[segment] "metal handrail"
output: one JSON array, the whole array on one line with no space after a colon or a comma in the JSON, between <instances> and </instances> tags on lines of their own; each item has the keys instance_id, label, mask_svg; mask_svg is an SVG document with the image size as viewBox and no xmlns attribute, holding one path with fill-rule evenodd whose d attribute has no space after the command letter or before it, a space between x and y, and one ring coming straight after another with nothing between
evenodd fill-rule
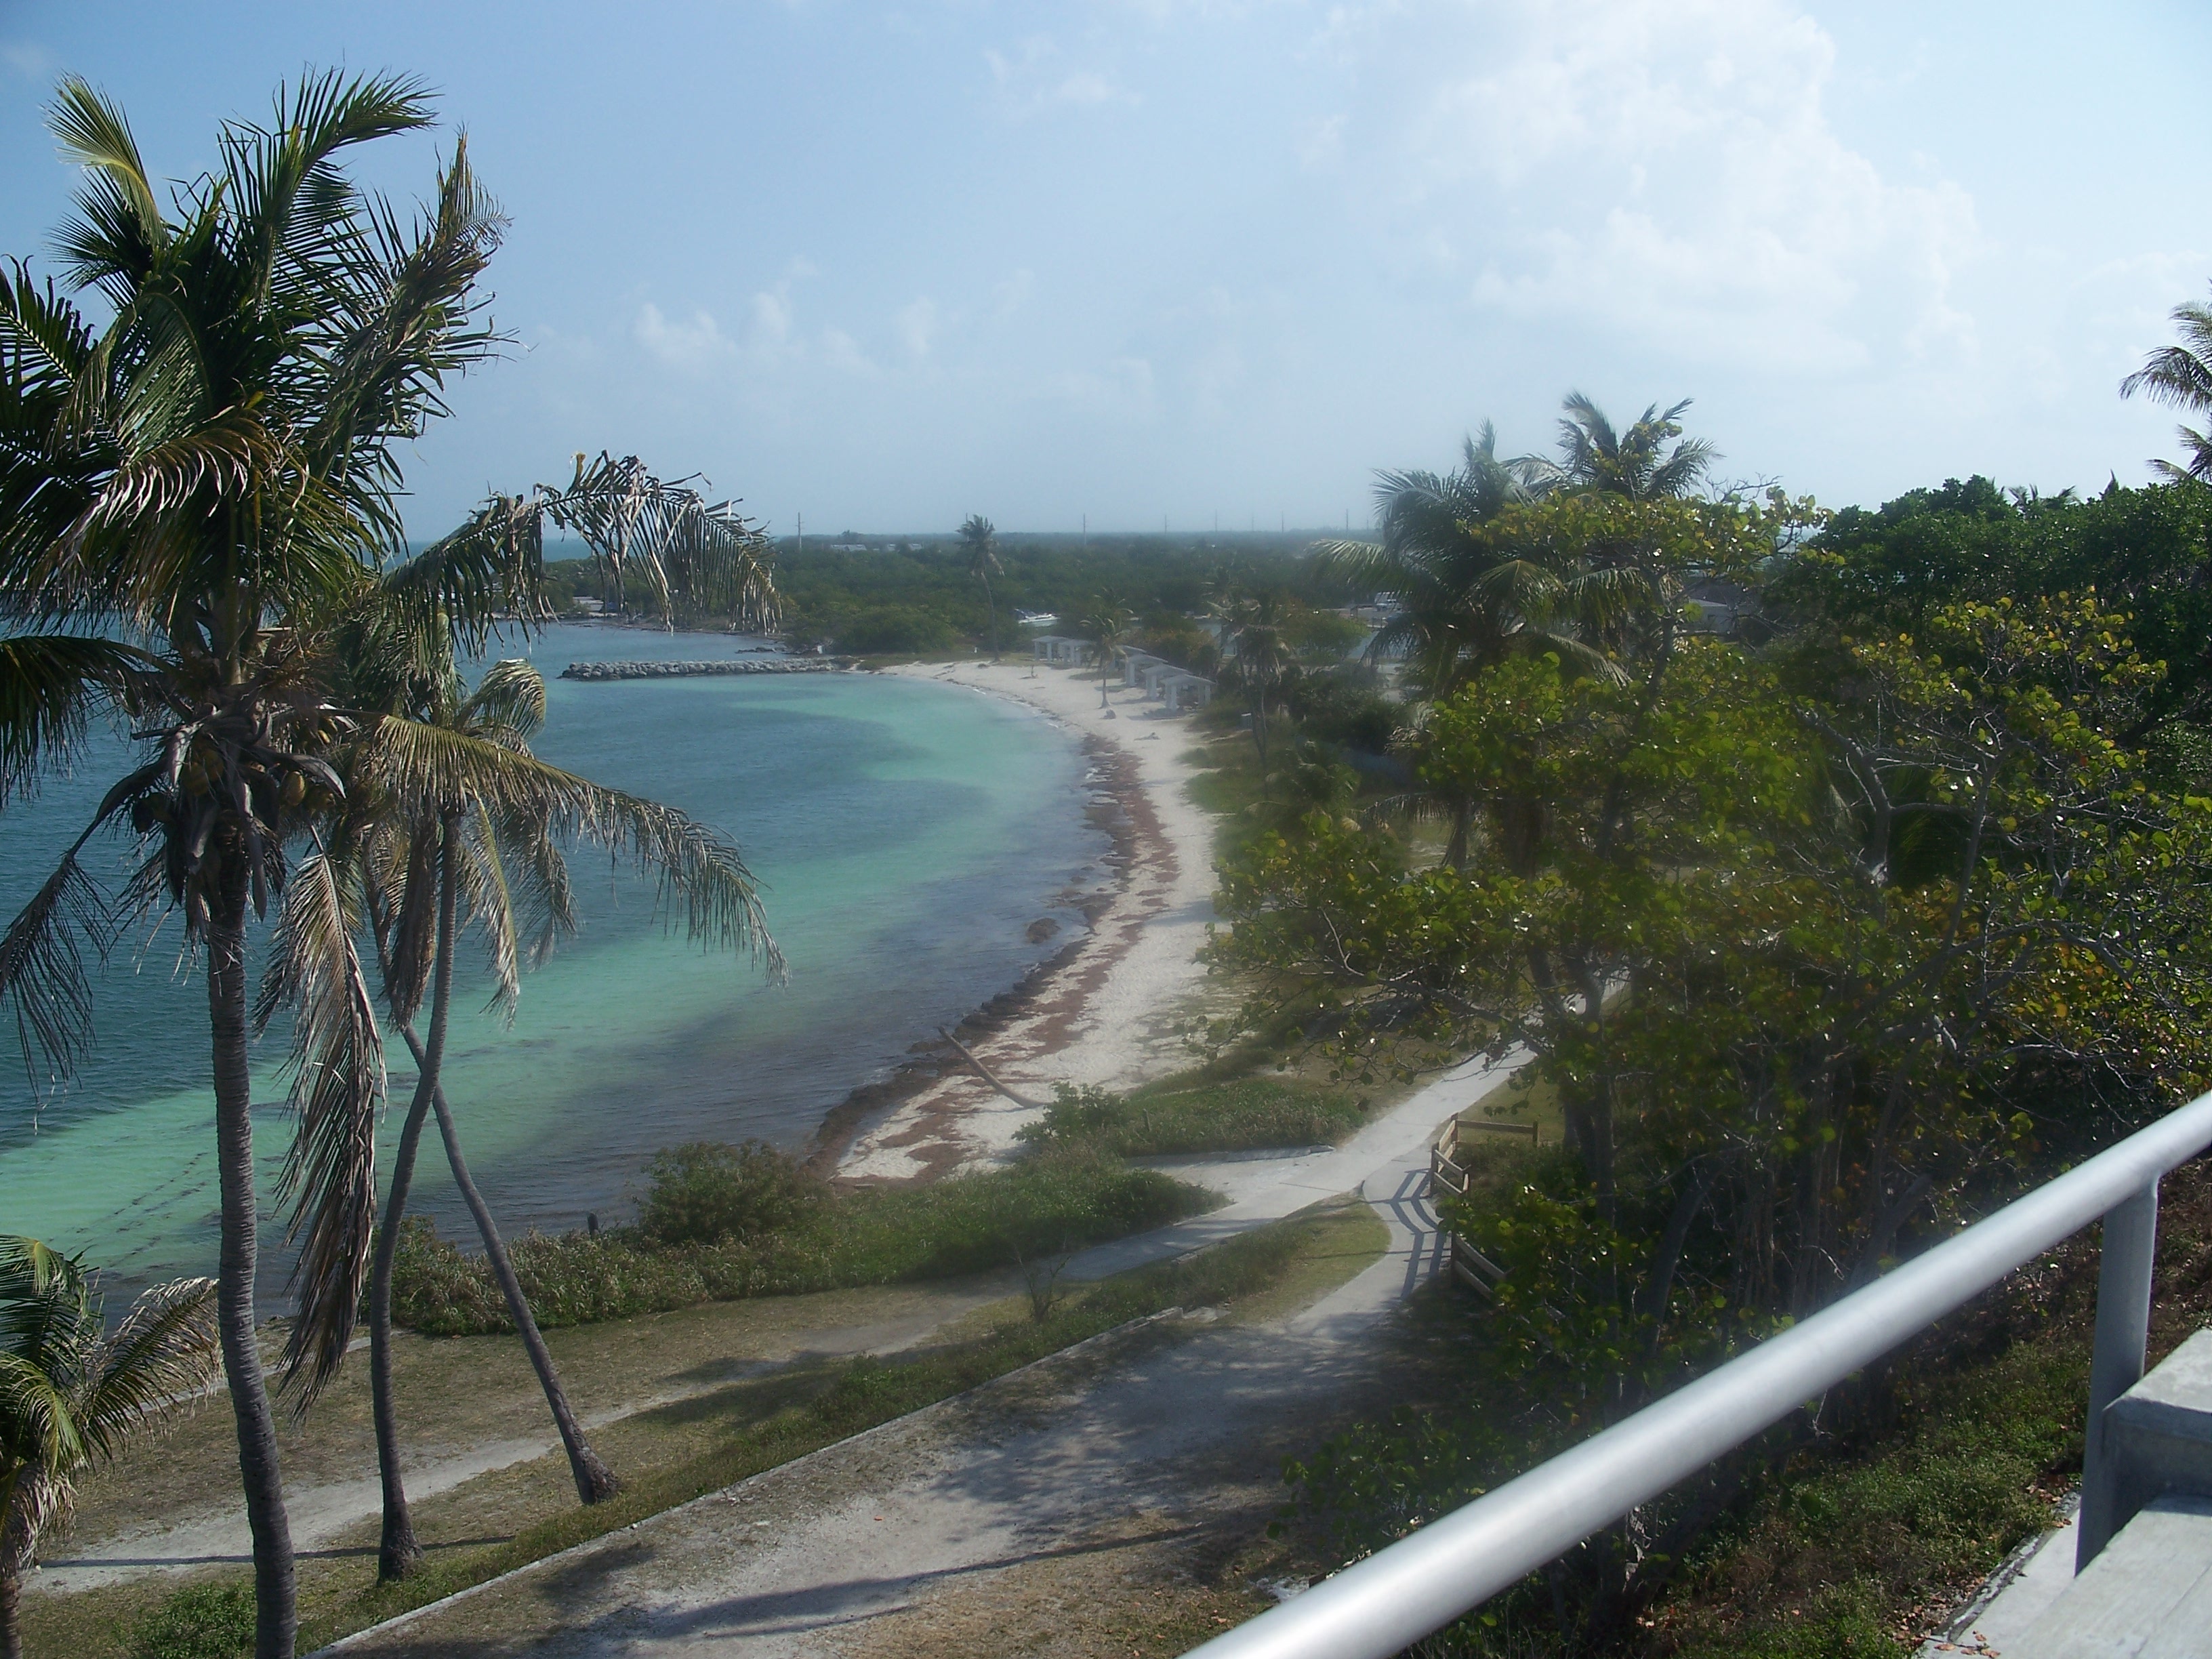
<instances>
[{"instance_id":1,"label":"metal handrail","mask_svg":"<svg viewBox=\"0 0 2212 1659\"><path fill-rule=\"evenodd\" d=\"M2099 1431L2103 1408L2142 1376L2159 1179L2212 1144L2212 1094L2205 1094L1863 1288L1588 1440L1194 1650L1188 1659L1384 1659L1454 1620L1780 1420L2100 1217L2105 1218L2080 1550L2084 1561L2101 1547L2112 1520Z\"/></svg>"}]
</instances>

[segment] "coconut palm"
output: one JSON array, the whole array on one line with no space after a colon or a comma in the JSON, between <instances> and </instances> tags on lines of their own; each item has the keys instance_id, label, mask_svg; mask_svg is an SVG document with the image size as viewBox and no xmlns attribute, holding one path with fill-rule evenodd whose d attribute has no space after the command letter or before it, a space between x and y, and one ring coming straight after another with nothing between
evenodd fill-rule
<instances>
[{"instance_id":1,"label":"coconut palm","mask_svg":"<svg viewBox=\"0 0 2212 1659\"><path fill-rule=\"evenodd\" d=\"M574 840L593 842L659 875L662 898L696 942L765 953L772 973L781 970L749 872L727 839L669 808L591 783L535 759L528 745L544 720L545 684L527 661L495 662L471 691L462 684L447 635L396 626L384 607L370 607L347 635L352 681L362 702L381 705L338 757L348 790L330 838L355 914L374 935L386 1002L418 1066L417 1084L402 1130L370 1278L371 1378L385 1510L379 1576L403 1577L420 1559L400 1475L391 1355L391 1279L425 1115L434 1113L450 1166L545 1395L584 1504L611 1497L618 1482L589 1445L570 1407L489 1209L472 1180L441 1081L458 935L471 927L481 933L495 988L494 1006L512 1015L523 965L540 961L576 926L562 846ZM310 963L329 951L311 939L297 955ZM427 999L428 1036L414 1025ZM289 907L279 945L291 944Z\"/></svg>"},{"instance_id":2,"label":"coconut palm","mask_svg":"<svg viewBox=\"0 0 2212 1659\"><path fill-rule=\"evenodd\" d=\"M1692 401L1685 398L1662 411L1654 403L1624 432L1619 432L1590 398L1576 391L1564 398L1565 416L1559 422L1560 460L1529 455L1511 464L1534 493L1562 489L1622 495L1641 500L1686 497L1694 492L1719 453L1709 440L1684 438L1679 417Z\"/></svg>"},{"instance_id":3,"label":"coconut palm","mask_svg":"<svg viewBox=\"0 0 2212 1659\"><path fill-rule=\"evenodd\" d=\"M143 1294L111 1332L92 1279L79 1257L63 1255L33 1238L0 1236L0 1659L18 1659L20 1588L44 1536L70 1515L78 1478L95 1465L112 1460L135 1434L210 1383L219 1370L215 1281L187 1278L156 1286Z\"/></svg>"},{"instance_id":4,"label":"coconut palm","mask_svg":"<svg viewBox=\"0 0 2212 1659\"><path fill-rule=\"evenodd\" d=\"M985 593L993 661L1000 660L1000 651L989 577L1004 572L997 556L995 528L988 518L972 514L960 526L959 536L967 551L969 574L981 581Z\"/></svg>"},{"instance_id":5,"label":"coconut palm","mask_svg":"<svg viewBox=\"0 0 2212 1659\"><path fill-rule=\"evenodd\" d=\"M1075 624L1079 636L1091 640L1097 652L1102 709L1109 708L1108 683L1115 659L1124 653L1135 621L1128 609L1105 595L1094 595Z\"/></svg>"},{"instance_id":6,"label":"coconut palm","mask_svg":"<svg viewBox=\"0 0 2212 1659\"><path fill-rule=\"evenodd\" d=\"M1247 691L1262 780L1263 799L1271 798L1268 720L1270 699L1301 672L1297 653L1285 635L1279 600L1272 591L1231 597L1221 605L1223 678Z\"/></svg>"},{"instance_id":7,"label":"coconut palm","mask_svg":"<svg viewBox=\"0 0 2212 1659\"><path fill-rule=\"evenodd\" d=\"M247 918L289 890L289 854L339 783L326 758L347 720L322 690L325 621L356 596L385 555L401 550L398 447L442 412L446 380L498 349L471 297L501 227L457 143L432 202L412 226L355 185L341 166L355 145L429 125L426 94L404 79L322 75L278 94L270 125L226 124L216 170L177 188L167 217L123 113L80 80L63 83L51 125L86 177L57 242L70 289L94 292L112 319L96 333L71 298L16 270L0 292L0 600L20 641L93 634L131 641L145 659L88 666L77 690L23 701L21 663L52 646L20 650L9 752L28 757L104 695L120 702L142 751L0 939L0 988L30 1054L48 1077L65 1077L91 1038L83 949L147 909L181 911L191 946L204 955L210 1024L222 1222L218 1322L253 1543L259 1659L289 1659L295 1626L292 1552L253 1309L258 1227L250 1112ZM337 1370L352 1330L371 1232L381 1048L358 960L334 930L330 957L294 974L296 1128L280 1188L299 1249L289 1370L304 1401ZM489 533L456 542L416 570L411 600L476 616L519 602L536 568ZM140 838L141 863L118 896L104 892L79 860L93 835L127 823ZM334 884L312 867L300 905L340 903Z\"/></svg>"},{"instance_id":8,"label":"coconut palm","mask_svg":"<svg viewBox=\"0 0 2212 1659\"><path fill-rule=\"evenodd\" d=\"M1362 592L1390 594L1395 606L1367 647L1370 661L1405 658L1413 688L1431 699L1446 696L1468 676L1519 647L1575 651L1572 640L1547 626L1559 595L1550 572L1485 532L1503 511L1530 499L1530 490L1513 465L1497 458L1495 429L1486 422L1479 436L1466 439L1462 467L1448 474L1413 471L1377 472L1376 490L1380 542L1325 542L1318 551L1322 568Z\"/></svg>"},{"instance_id":9,"label":"coconut palm","mask_svg":"<svg viewBox=\"0 0 2212 1659\"><path fill-rule=\"evenodd\" d=\"M2121 382L2121 395L2130 398L2140 391L2157 401L2199 416L2212 415L2212 305L2193 301L2176 307L2169 315L2183 336L2183 343L2168 346L2151 355L2142 368ZM2187 479L2212 480L2212 435L2183 423L2177 430L2189 457L2185 466L2155 459L2149 463L2154 471L2172 482Z\"/></svg>"}]
</instances>

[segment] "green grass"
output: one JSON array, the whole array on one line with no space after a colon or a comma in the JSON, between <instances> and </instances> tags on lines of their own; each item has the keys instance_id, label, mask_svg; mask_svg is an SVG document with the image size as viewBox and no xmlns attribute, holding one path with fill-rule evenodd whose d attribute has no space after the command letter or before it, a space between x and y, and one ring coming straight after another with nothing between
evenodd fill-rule
<instances>
[{"instance_id":1,"label":"green grass","mask_svg":"<svg viewBox=\"0 0 2212 1659\"><path fill-rule=\"evenodd\" d=\"M1904 1385L1900 1422L1892 1432L1840 1456L1802 1455L1784 1468L1746 1515L1709 1540L1678 1591L1657 1613L1686 1659L1796 1659L1799 1655L1896 1655L1914 1638L1920 1610L1949 1605L2021 1543L2050 1524L2052 1503L2078 1462L2087 1382L2086 1354L2072 1334L2023 1343L1989 1361L1912 1379Z\"/></svg>"},{"instance_id":2,"label":"green grass","mask_svg":"<svg viewBox=\"0 0 2212 1659\"><path fill-rule=\"evenodd\" d=\"M1094 1088L1066 1089L1042 1120L1023 1132L1025 1138L1048 1145L1087 1146L1128 1158L1291 1147L1335 1143L1353 1133L1367 1120L1370 1103L1364 1097L1296 1079L1246 1078L1188 1087L1146 1087L1124 1096Z\"/></svg>"},{"instance_id":3,"label":"green grass","mask_svg":"<svg viewBox=\"0 0 2212 1659\"><path fill-rule=\"evenodd\" d=\"M1153 1171L1129 1169L1087 1148L1059 1148L1005 1168L915 1186L841 1191L785 1228L714 1243L659 1243L636 1229L523 1237L511 1247L514 1266L540 1326L555 1328L660 1311L710 1301L957 1276L1143 1230L1211 1208L1212 1195ZM393 1278L396 1322L429 1336L483 1334L510 1328L504 1303L484 1261L437 1237L426 1223L410 1218Z\"/></svg>"},{"instance_id":4,"label":"green grass","mask_svg":"<svg viewBox=\"0 0 2212 1659\"><path fill-rule=\"evenodd\" d=\"M255 1604L251 1583L204 1583L188 1586L173 1592L132 1623L131 1653L133 1659L229 1659L252 1651L255 1632Z\"/></svg>"}]
</instances>

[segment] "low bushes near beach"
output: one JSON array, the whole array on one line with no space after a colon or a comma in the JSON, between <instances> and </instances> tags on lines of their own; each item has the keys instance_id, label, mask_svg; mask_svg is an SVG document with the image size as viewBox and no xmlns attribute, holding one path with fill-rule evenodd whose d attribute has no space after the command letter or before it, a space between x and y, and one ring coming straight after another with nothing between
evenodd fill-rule
<instances>
[{"instance_id":1,"label":"low bushes near beach","mask_svg":"<svg viewBox=\"0 0 2212 1659\"><path fill-rule=\"evenodd\" d=\"M1211 1207L1212 1195L1154 1171L1129 1169L1091 1146L1049 1146L1013 1165L913 1187L839 1189L806 1176L787 1155L753 1142L741 1148L699 1144L664 1152L651 1167L638 1224L592 1234L526 1235L510 1247L514 1267L540 1326L556 1328L655 1312L706 1302L953 1276L1028 1261L1173 1221ZM483 1259L463 1252L419 1217L407 1219L395 1267L394 1321L426 1336L483 1334L510 1328L505 1303Z\"/></svg>"},{"instance_id":2,"label":"low bushes near beach","mask_svg":"<svg viewBox=\"0 0 2212 1659\"><path fill-rule=\"evenodd\" d=\"M1092 1085L1057 1085L1054 1102L1041 1119L1018 1132L1024 1141L1046 1147L1087 1147L1126 1157L1245 1151L1333 1144L1358 1129L1367 1117L1369 1102L1351 1093L1293 1079L1247 1078L1170 1090L1140 1090L1125 1095Z\"/></svg>"}]
</instances>

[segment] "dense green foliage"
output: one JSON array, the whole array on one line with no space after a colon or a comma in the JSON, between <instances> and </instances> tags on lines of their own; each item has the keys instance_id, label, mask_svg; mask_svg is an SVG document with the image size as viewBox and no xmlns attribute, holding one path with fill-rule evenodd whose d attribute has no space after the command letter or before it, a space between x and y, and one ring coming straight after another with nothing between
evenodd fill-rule
<instances>
[{"instance_id":1,"label":"dense green foliage","mask_svg":"<svg viewBox=\"0 0 2212 1659\"><path fill-rule=\"evenodd\" d=\"M1257 1030L1295 1021L1356 1073L1381 1043L1430 1042L1438 1058L1524 1044L1563 1108L1567 1142L1446 1218L1506 1271L1482 1321L1484 1395L1520 1403L1511 1439L1562 1444L1846 1291L2053 1167L2212 1081L2212 792L2202 780L2208 493L2193 482L2079 501L2004 494L1978 480L1829 520L1803 502L1682 499L1594 483L1574 488L1494 462L1504 476L1473 506L1425 532L1435 550L1406 746L1421 798L1454 826L1440 860L1389 822L1319 810L1252 838L1225 866L1215 960L1253 988L1245 1022ZM1383 1530L1498 1462L1503 1414L1465 1426L1376 1429L1358 1476L1316 1477ZM1685 1512L1674 1545L1601 1540L1577 1554L1555 1584L1571 1639L1610 1642L1666 1579L1637 1554L1673 1559L1707 1516ZM1733 625L1706 632L1704 600L1716 595Z\"/></svg>"},{"instance_id":2,"label":"dense green foliage","mask_svg":"<svg viewBox=\"0 0 2212 1659\"><path fill-rule=\"evenodd\" d=\"M513 1263L539 1323L550 1328L749 1296L785 1294L977 1272L1170 1222L1209 1206L1210 1195L1154 1172L1129 1169L1088 1148L1058 1151L1009 1166L914 1187L831 1189L810 1182L765 1147L708 1152L690 1146L657 1160L641 1216L683 1237L672 1243L640 1227L521 1238L512 1246ZM507 1310L484 1261L439 1238L427 1222L410 1218L402 1237L393 1284L396 1322L429 1336L509 1329ZM786 1218L774 1228L757 1224L765 1207Z\"/></svg>"},{"instance_id":3,"label":"dense green foliage","mask_svg":"<svg viewBox=\"0 0 2212 1659\"><path fill-rule=\"evenodd\" d=\"M1040 1120L1019 1131L1021 1139L1036 1144L1091 1147L1121 1156L1153 1156L1303 1146L1334 1143L1355 1131L1365 1119L1365 1102L1337 1090L1266 1078L1254 1078L1188 1088L1143 1089L1126 1095L1092 1085L1058 1085L1054 1103Z\"/></svg>"},{"instance_id":4,"label":"dense green foliage","mask_svg":"<svg viewBox=\"0 0 2212 1659\"><path fill-rule=\"evenodd\" d=\"M661 1245L709 1244L777 1233L805 1224L827 1196L825 1188L791 1159L764 1142L751 1139L738 1145L696 1141L661 1151L647 1165L647 1189L637 1218L637 1231Z\"/></svg>"}]
</instances>

